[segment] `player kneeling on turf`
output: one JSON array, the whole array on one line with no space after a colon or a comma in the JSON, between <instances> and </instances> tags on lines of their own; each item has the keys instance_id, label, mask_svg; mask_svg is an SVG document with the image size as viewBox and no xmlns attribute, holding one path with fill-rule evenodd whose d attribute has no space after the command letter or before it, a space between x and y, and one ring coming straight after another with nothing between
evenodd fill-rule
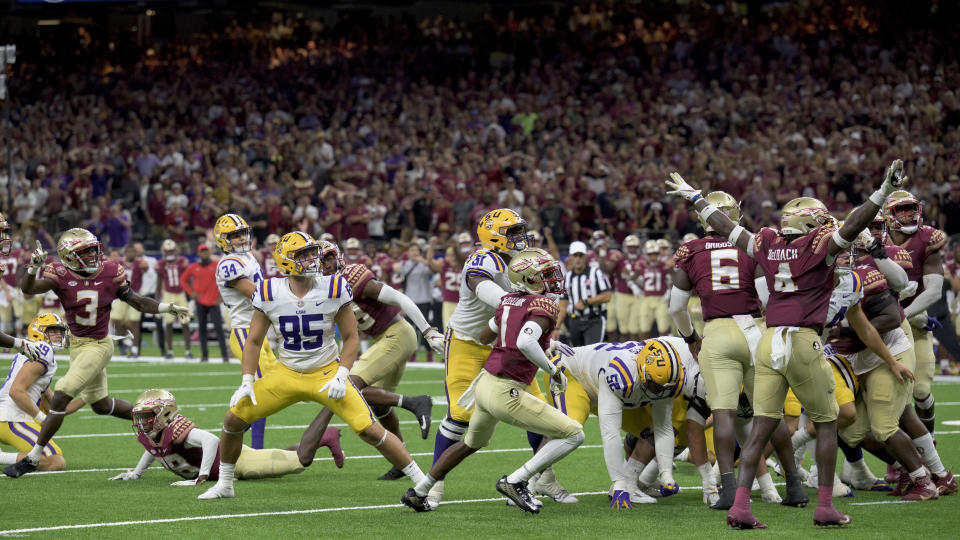
<instances>
[{"instance_id":1,"label":"player kneeling on turf","mask_svg":"<svg viewBox=\"0 0 960 540\"><path fill-rule=\"evenodd\" d=\"M174 397L170 392L160 389L150 389L139 395L132 410L133 426L138 440L146 449L135 469L110 478L110 480L138 480L154 460L159 460L163 467L185 479L171 484L176 486L199 485L208 480L218 480L220 439L207 431L198 428L180 412ZM275 477L302 472L312 461L313 456L298 456L298 452L288 450L270 449L255 450L244 445L241 450L236 469L236 477L240 479L253 479Z\"/></svg>"},{"instance_id":2,"label":"player kneeling on turf","mask_svg":"<svg viewBox=\"0 0 960 540\"><path fill-rule=\"evenodd\" d=\"M351 305L352 291L345 279L338 274L323 276L320 271L320 246L313 238L303 232L293 232L282 236L275 249L273 258L285 277L261 281L252 298L254 312L242 359L242 384L232 397L222 430L219 475L217 483L201 495L200 500L234 497L233 482L241 455L243 431L253 422L301 401L316 401L340 417L366 442L372 445L415 483L424 475L398 438L378 423L357 389L349 381L350 369L357 357L359 342L357 323ZM270 325L275 325L283 337L278 364L254 383L254 379L264 338ZM339 330L343 344L340 352L334 337L334 323Z\"/></svg>"},{"instance_id":3,"label":"player kneeling on turf","mask_svg":"<svg viewBox=\"0 0 960 540\"><path fill-rule=\"evenodd\" d=\"M544 250L529 247L513 258L508 267L508 274L515 291L504 296L488 325L480 337L483 343L496 342L480 373L460 399L458 405L468 410L476 406L472 414L463 440L452 445L443 452L426 477L403 495L400 501L419 512L429 511L433 508L427 501L427 494L433 485L468 456L489 443L497 423L501 421L550 438L531 459L510 475L502 477L496 484L496 489L523 510L538 514L540 506L527 489L527 482L531 477L569 454L584 441L582 425L526 391L540 368L551 374L553 383L562 392L566 385L566 379L560 368L551 363L544 351L556 326L558 311L557 303L544 294L560 294L564 276L559 264Z\"/></svg>"}]
</instances>

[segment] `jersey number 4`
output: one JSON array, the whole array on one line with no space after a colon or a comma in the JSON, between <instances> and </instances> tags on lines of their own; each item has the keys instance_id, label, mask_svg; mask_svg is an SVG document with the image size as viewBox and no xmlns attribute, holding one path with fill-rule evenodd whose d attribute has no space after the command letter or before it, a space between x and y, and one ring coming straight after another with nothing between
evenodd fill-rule
<instances>
[{"instance_id":1,"label":"jersey number 4","mask_svg":"<svg viewBox=\"0 0 960 540\"><path fill-rule=\"evenodd\" d=\"M797 292L798 289L793 280L789 262L779 263L778 271L774 277L774 289L776 292L787 293Z\"/></svg>"},{"instance_id":2,"label":"jersey number 4","mask_svg":"<svg viewBox=\"0 0 960 540\"><path fill-rule=\"evenodd\" d=\"M322 347L323 329L312 329L310 324L324 320L322 314L309 314L300 316L283 316L279 317L278 322L279 329L284 339L282 347L290 351L313 350Z\"/></svg>"}]
</instances>

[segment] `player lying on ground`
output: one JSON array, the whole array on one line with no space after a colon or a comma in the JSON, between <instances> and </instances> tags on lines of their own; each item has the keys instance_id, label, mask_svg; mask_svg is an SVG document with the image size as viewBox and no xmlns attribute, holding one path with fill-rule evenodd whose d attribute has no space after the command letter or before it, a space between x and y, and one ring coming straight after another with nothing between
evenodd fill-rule
<instances>
[{"instance_id":1,"label":"player lying on ground","mask_svg":"<svg viewBox=\"0 0 960 540\"><path fill-rule=\"evenodd\" d=\"M185 479L171 484L176 486L201 485L207 480L218 480L220 439L209 432L198 428L180 412L174 397L170 392L160 389L151 389L139 395L132 409L133 425L137 439L145 448L143 455L134 469L110 478L110 480L135 480L141 477L154 460L159 460L163 467ZM276 477L301 472L312 463L315 451L320 444L312 445L313 452L298 453L296 446L292 450L267 449L255 450L243 444L237 463L236 476L240 480ZM330 427L328 439L335 440L339 437L338 429Z\"/></svg>"}]
</instances>

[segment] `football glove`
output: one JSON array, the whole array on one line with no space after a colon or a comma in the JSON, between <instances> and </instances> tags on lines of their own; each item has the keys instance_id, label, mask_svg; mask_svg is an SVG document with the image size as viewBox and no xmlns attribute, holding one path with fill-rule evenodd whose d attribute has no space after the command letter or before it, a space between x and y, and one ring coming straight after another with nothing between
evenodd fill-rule
<instances>
[{"instance_id":1,"label":"football glove","mask_svg":"<svg viewBox=\"0 0 960 540\"><path fill-rule=\"evenodd\" d=\"M625 508L633 508L629 491L625 490L618 490L620 489L614 491L610 504L610 508L618 509Z\"/></svg>"},{"instance_id":2,"label":"football glove","mask_svg":"<svg viewBox=\"0 0 960 540\"><path fill-rule=\"evenodd\" d=\"M887 169L881 189L885 196L899 189L906 184L908 177L903 175L903 169L904 167L902 159L895 159Z\"/></svg>"},{"instance_id":3,"label":"football glove","mask_svg":"<svg viewBox=\"0 0 960 540\"><path fill-rule=\"evenodd\" d=\"M29 269L31 274L36 274L37 270L42 267L46 260L47 255L39 241L36 241L36 249L32 252L28 269Z\"/></svg>"},{"instance_id":4,"label":"football glove","mask_svg":"<svg viewBox=\"0 0 960 540\"><path fill-rule=\"evenodd\" d=\"M123 481L132 480L137 480L142 476L134 471L128 471L123 473L122 473L113 477L109 478L110 481L115 481L119 480Z\"/></svg>"},{"instance_id":5,"label":"football glove","mask_svg":"<svg viewBox=\"0 0 960 540\"><path fill-rule=\"evenodd\" d=\"M197 486L196 479L191 479L189 480L184 480L173 482L169 485L174 486Z\"/></svg>"},{"instance_id":6,"label":"football glove","mask_svg":"<svg viewBox=\"0 0 960 540\"><path fill-rule=\"evenodd\" d=\"M674 195L682 197L687 200L692 202L701 196L700 190L696 189L685 181L676 171L670 174L670 180L666 181L666 185L673 190L667 192L668 195Z\"/></svg>"},{"instance_id":7,"label":"football glove","mask_svg":"<svg viewBox=\"0 0 960 540\"><path fill-rule=\"evenodd\" d=\"M253 387L254 381L254 376L251 374L244 374L242 377L242 383L239 388L235 391L230 400L230 408L234 407L240 401L245 397L249 397L253 405L258 405Z\"/></svg>"},{"instance_id":8,"label":"football glove","mask_svg":"<svg viewBox=\"0 0 960 540\"><path fill-rule=\"evenodd\" d=\"M340 366L337 371L336 375L323 386L318 392L319 393L326 391L328 396L332 399L339 400L345 396L346 392L347 377L349 376L349 371L346 367Z\"/></svg>"},{"instance_id":9,"label":"football glove","mask_svg":"<svg viewBox=\"0 0 960 540\"><path fill-rule=\"evenodd\" d=\"M430 327L423 335L427 343L435 354L442 355L444 351L444 336L436 328Z\"/></svg>"},{"instance_id":10,"label":"football glove","mask_svg":"<svg viewBox=\"0 0 960 540\"><path fill-rule=\"evenodd\" d=\"M928 331L932 331L943 327L942 323L940 323L937 319L933 317L927 316L926 323L922 328L923 330Z\"/></svg>"},{"instance_id":11,"label":"football glove","mask_svg":"<svg viewBox=\"0 0 960 540\"><path fill-rule=\"evenodd\" d=\"M14 338L14 348L18 350L33 361L42 360L45 352L47 352L49 346L41 342L18 338Z\"/></svg>"},{"instance_id":12,"label":"football glove","mask_svg":"<svg viewBox=\"0 0 960 540\"><path fill-rule=\"evenodd\" d=\"M551 392L559 394L564 392L567 387L567 379L566 377L561 369L557 369L557 370L551 377L551 382L550 384Z\"/></svg>"},{"instance_id":13,"label":"football glove","mask_svg":"<svg viewBox=\"0 0 960 540\"><path fill-rule=\"evenodd\" d=\"M188 323L192 318L192 314L188 307L181 306L173 303L161 303L158 307L158 313L173 313L181 323Z\"/></svg>"}]
</instances>

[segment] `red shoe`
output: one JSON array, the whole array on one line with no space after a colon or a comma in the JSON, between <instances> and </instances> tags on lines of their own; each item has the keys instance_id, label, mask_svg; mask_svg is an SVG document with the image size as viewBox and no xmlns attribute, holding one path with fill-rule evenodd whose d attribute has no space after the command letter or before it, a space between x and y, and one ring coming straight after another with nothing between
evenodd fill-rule
<instances>
[{"instance_id":1,"label":"red shoe","mask_svg":"<svg viewBox=\"0 0 960 540\"><path fill-rule=\"evenodd\" d=\"M844 526L849 524L852 520L849 516L840 512L836 508L832 507L820 507L816 508L814 516L814 524L817 526Z\"/></svg>"},{"instance_id":2,"label":"red shoe","mask_svg":"<svg viewBox=\"0 0 960 540\"><path fill-rule=\"evenodd\" d=\"M911 479L908 473L904 472L899 472L899 476L896 487L886 495L890 496L900 497L905 496L910 491L910 487L912 483Z\"/></svg>"},{"instance_id":3,"label":"red shoe","mask_svg":"<svg viewBox=\"0 0 960 540\"><path fill-rule=\"evenodd\" d=\"M932 480L940 495L946 496L954 493L958 491L958 485L951 472L947 470L946 475L942 476L932 475Z\"/></svg>"},{"instance_id":4,"label":"red shoe","mask_svg":"<svg viewBox=\"0 0 960 540\"><path fill-rule=\"evenodd\" d=\"M326 429L320 441L320 446L325 446L330 449L335 465L339 468L343 467L345 457L340 445L340 429L333 427L331 427Z\"/></svg>"},{"instance_id":5,"label":"red shoe","mask_svg":"<svg viewBox=\"0 0 960 540\"><path fill-rule=\"evenodd\" d=\"M883 480L890 484L897 483L899 478L899 471L891 465L888 464Z\"/></svg>"},{"instance_id":6,"label":"red shoe","mask_svg":"<svg viewBox=\"0 0 960 540\"><path fill-rule=\"evenodd\" d=\"M766 529L767 525L763 524L757 520L749 509L743 510L739 510L735 507L729 510L727 516L727 524L732 527L744 530L751 529Z\"/></svg>"},{"instance_id":7,"label":"red shoe","mask_svg":"<svg viewBox=\"0 0 960 540\"><path fill-rule=\"evenodd\" d=\"M909 490L902 498L902 500L909 501L921 501L935 499L939 497L938 489L929 476L925 476L912 484Z\"/></svg>"}]
</instances>

